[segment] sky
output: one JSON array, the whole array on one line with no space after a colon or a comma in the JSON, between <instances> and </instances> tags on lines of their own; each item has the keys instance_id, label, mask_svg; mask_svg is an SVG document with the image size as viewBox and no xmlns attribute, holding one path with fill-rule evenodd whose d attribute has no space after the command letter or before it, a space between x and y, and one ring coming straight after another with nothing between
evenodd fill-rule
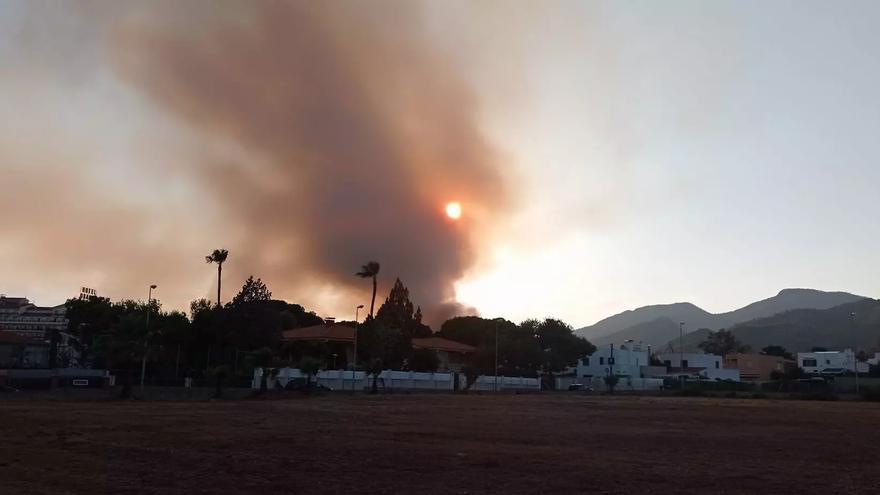
<instances>
[{"instance_id":1,"label":"sky","mask_svg":"<svg viewBox=\"0 0 880 495\"><path fill-rule=\"evenodd\" d=\"M510 318L559 317L577 328L638 305L690 301L712 312L729 311L792 286L845 291L873 297L880 295L879 165L880 7L876 2L493 2L113 2L31 2L0 0L0 209L0 292L57 305L86 285L111 298L144 298L151 282L166 309L179 309L216 291L216 269L203 260L214 248L229 248L222 293L229 300L249 274L262 278L277 297L302 304L322 315L350 319L356 305L369 302L369 283L353 275L368 260L380 261L380 301L398 275L434 324L458 313ZM444 215L447 202L460 201L463 216L456 221Z\"/></svg>"}]
</instances>

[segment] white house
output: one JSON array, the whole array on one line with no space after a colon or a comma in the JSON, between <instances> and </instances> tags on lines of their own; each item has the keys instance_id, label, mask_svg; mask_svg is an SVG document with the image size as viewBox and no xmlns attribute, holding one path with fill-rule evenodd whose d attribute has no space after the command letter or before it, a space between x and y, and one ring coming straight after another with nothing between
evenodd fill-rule
<instances>
[{"instance_id":1,"label":"white house","mask_svg":"<svg viewBox=\"0 0 880 495\"><path fill-rule=\"evenodd\" d=\"M714 354L696 353L682 353L670 352L658 355L658 357L667 368L667 373L673 375L693 375L712 380L718 379L740 381L740 374L738 369L730 369L722 367L722 357Z\"/></svg>"},{"instance_id":2,"label":"white house","mask_svg":"<svg viewBox=\"0 0 880 495\"><path fill-rule=\"evenodd\" d=\"M627 344L619 345L609 344L598 348L592 355L581 358L577 366L577 378L592 377L603 377L612 374L624 377L641 378L640 368L649 364L648 352L642 349L639 344Z\"/></svg>"},{"instance_id":3,"label":"white house","mask_svg":"<svg viewBox=\"0 0 880 495\"><path fill-rule=\"evenodd\" d=\"M825 351L798 353L797 365L806 373L811 374L837 374L855 371L856 362L854 353L852 349L846 349L842 351ZM858 362L858 372L869 372L869 363Z\"/></svg>"}]
</instances>

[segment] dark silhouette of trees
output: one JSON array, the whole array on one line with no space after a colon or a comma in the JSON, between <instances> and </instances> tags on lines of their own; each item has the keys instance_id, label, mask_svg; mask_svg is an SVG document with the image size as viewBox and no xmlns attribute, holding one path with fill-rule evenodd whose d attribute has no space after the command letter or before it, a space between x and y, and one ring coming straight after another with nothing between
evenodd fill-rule
<instances>
[{"instance_id":1,"label":"dark silhouette of trees","mask_svg":"<svg viewBox=\"0 0 880 495\"><path fill-rule=\"evenodd\" d=\"M373 319L374 313L374 308L377 290L377 276L380 270L380 264L375 261L370 261L361 267L361 271L357 272L356 275L362 278L372 278L372 294L369 317Z\"/></svg>"},{"instance_id":2,"label":"dark silhouette of trees","mask_svg":"<svg viewBox=\"0 0 880 495\"><path fill-rule=\"evenodd\" d=\"M499 372L505 374L535 376L540 373L555 373L575 364L580 357L593 353L596 348L589 341L573 334L572 327L558 319L549 318L544 320L527 320L518 325L503 319L488 319L472 316L451 318L445 322L438 333L439 336L474 346L479 349L470 358L469 371L487 374L494 374L496 329L497 327Z\"/></svg>"},{"instance_id":3,"label":"dark silhouette of trees","mask_svg":"<svg viewBox=\"0 0 880 495\"><path fill-rule=\"evenodd\" d=\"M409 298L409 291L398 278L384 303L379 309L376 315L376 321L388 328L400 329L405 338L410 339L416 337L427 337L432 335L432 330L421 322L421 311L419 307L417 312Z\"/></svg>"},{"instance_id":4,"label":"dark silhouette of trees","mask_svg":"<svg viewBox=\"0 0 880 495\"><path fill-rule=\"evenodd\" d=\"M787 351L784 347L776 345L771 345L763 348L762 353L766 355L773 356L783 357L787 359L795 359L792 353Z\"/></svg>"},{"instance_id":5,"label":"dark silhouette of trees","mask_svg":"<svg viewBox=\"0 0 880 495\"><path fill-rule=\"evenodd\" d=\"M235 306L247 303L271 301L272 297L272 293L268 289L266 285L262 280L258 278L255 280L253 276L249 276L236 296L232 299L232 305Z\"/></svg>"},{"instance_id":6,"label":"dark silhouette of trees","mask_svg":"<svg viewBox=\"0 0 880 495\"><path fill-rule=\"evenodd\" d=\"M716 332L710 331L706 339L698 345L700 349L709 354L713 354L723 356L733 353L740 353L749 352L750 347L742 344L739 340L738 341L730 330L721 329Z\"/></svg>"},{"instance_id":7,"label":"dark silhouette of trees","mask_svg":"<svg viewBox=\"0 0 880 495\"><path fill-rule=\"evenodd\" d=\"M222 270L222 266L228 257L228 250L224 249L215 249L211 254L205 257L207 263L216 263L218 267L218 278L217 301L217 307L221 307L221 292Z\"/></svg>"}]
</instances>

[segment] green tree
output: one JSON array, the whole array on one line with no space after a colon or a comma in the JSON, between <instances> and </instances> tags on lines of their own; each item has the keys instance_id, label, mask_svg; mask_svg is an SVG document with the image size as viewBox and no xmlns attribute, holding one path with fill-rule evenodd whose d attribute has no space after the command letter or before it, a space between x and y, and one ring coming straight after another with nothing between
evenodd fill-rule
<instances>
[{"instance_id":1,"label":"green tree","mask_svg":"<svg viewBox=\"0 0 880 495\"><path fill-rule=\"evenodd\" d=\"M362 266L361 270L355 274L362 278L372 278L372 294L369 317L373 319L374 313L374 308L377 290L377 276L380 270L380 264L375 261L370 261Z\"/></svg>"},{"instance_id":2,"label":"green tree","mask_svg":"<svg viewBox=\"0 0 880 495\"><path fill-rule=\"evenodd\" d=\"M227 260L229 252L225 249L215 249L211 254L205 257L206 263L216 263L218 268L218 278L217 301L217 306L221 307L221 293L222 271L223 263Z\"/></svg>"},{"instance_id":3,"label":"green tree","mask_svg":"<svg viewBox=\"0 0 880 495\"><path fill-rule=\"evenodd\" d=\"M721 329L716 332L710 331L706 339L697 346L705 352L709 354L713 354L722 356L733 353L742 353L750 351L750 347L737 340L730 330Z\"/></svg>"}]
</instances>

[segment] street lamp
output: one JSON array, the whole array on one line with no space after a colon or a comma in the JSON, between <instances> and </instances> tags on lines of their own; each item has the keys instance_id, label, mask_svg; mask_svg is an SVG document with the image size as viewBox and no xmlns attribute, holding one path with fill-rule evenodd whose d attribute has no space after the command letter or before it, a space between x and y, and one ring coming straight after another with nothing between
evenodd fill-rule
<instances>
[{"instance_id":1,"label":"street lamp","mask_svg":"<svg viewBox=\"0 0 880 495\"><path fill-rule=\"evenodd\" d=\"M145 347L142 359L142 364L140 382L140 387L143 392L144 388L145 370L146 360L149 347L149 325L152 301L152 291L157 288L157 284L152 284L149 286L147 306L145 342L144 343Z\"/></svg>"},{"instance_id":2,"label":"street lamp","mask_svg":"<svg viewBox=\"0 0 880 495\"><path fill-rule=\"evenodd\" d=\"M359 310L364 308L363 304L356 306L356 311L354 339L354 348L352 364L352 391L355 392L356 390L356 386L355 379L356 381L357 349L357 341L359 325Z\"/></svg>"}]
</instances>

